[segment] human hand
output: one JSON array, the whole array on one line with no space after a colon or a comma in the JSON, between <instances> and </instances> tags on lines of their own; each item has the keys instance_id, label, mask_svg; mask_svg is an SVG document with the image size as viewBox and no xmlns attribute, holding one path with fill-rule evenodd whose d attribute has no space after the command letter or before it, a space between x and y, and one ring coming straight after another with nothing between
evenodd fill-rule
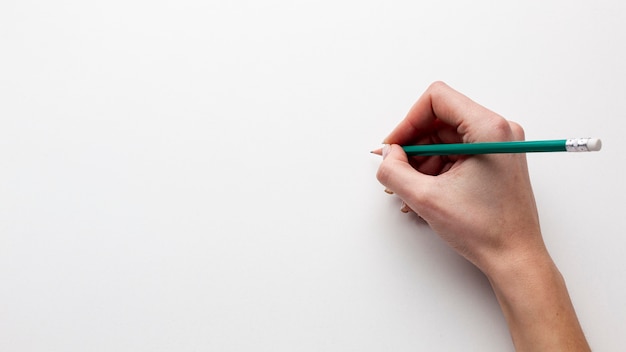
<instances>
[{"instance_id":1,"label":"human hand","mask_svg":"<svg viewBox=\"0 0 626 352\"><path fill-rule=\"evenodd\" d=\"M389 190L397 195L452 247L487 274L504 258L515 260L525 260L537 254L546 254L539 226L539 221L524 154L502 154L494 155L407 157L400 145L443 143L464 143L521 140L525 139L523 129L518 125L481 106L443 83L433 83L413 106L406 117L383 142L389 145L383 149L383 159L376 177Z\"/></svg>"},{"instance_id":2,"label":"human hand","mask_svg":"<svg viewBox=\"0 0 626 352\"><path fill-rule=\"evenodd\" d=\"M525 137L522 128L474 102L441 82L431 85L413 106L406 117L384 141L383 159L376 176L389 192L395 193L453 248L483 271L489 279L508 324L517 351L590 351L582 331L562 277L549 255L542 238L536 206L524 154L495 154L491 155L408 157L399 145L443 143L464 143L521 140Z\"/></svg>"}]
</instances>

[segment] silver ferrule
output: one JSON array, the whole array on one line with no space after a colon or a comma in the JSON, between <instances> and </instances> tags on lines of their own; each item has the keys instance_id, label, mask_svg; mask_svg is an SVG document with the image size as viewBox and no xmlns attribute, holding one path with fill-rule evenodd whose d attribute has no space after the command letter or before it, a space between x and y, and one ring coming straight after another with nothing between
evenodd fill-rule
<instances>
[{"instance_id":1,"label":"silver ferrule","mask_svg":"<svg viewBox=\"0 0 626 352\"><path fill-rule=\"evenodd\" d=\"M567 139L566 142L566 151L569 152L585 152L589 151L587 144L591 138L575 138L573 139Z\"/></svg>"}]
</instances>

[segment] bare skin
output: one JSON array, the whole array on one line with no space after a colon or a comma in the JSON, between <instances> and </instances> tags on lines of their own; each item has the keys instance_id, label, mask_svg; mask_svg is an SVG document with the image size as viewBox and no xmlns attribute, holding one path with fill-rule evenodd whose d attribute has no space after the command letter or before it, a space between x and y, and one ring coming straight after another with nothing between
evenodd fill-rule
<instances>
[{"instance_id":1,"label":"bare skin","mask_svg":"<svg viewBox=\"0 0 626 352\"><path fill-rule=\"evenodd\" d=\"M543 241L538 215L524 154L477 155L468 157L440 156L408 158L399 145L438 143L461 143L524 140L524 132L520 126L483 107L441 82L434 82L413 106L406 117L384 140L383 160L377 173L378 180L385 186L388 193L394 193L403 200L403 212L414 211L457 252L478 267L489 279L508 324L516 351L590 351L575 313L564 281L548 252Z\"/></svg>"}]
</instances>

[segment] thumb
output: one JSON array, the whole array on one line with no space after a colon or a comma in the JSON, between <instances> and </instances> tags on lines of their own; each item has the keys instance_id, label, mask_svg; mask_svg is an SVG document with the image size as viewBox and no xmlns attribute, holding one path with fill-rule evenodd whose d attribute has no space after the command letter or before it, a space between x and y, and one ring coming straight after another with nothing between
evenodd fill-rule
<instances>
[{"instance_id":1,"label":"thumb","mask_svg":"<svg viewBox=\"0 0 626 352\"><path fill-rule=\"evenodd\" d=\"M381 184L398 195L399 197L408 202L410 202L420 198L420 190L426 189L425 185L431 181L431 176L426 175L419 172L412 167L408 161L407 155L399 145L391 144L393 145L385 145L382 150L383 160L377 172L377 178Z\"/></svg>"}]
</instances>

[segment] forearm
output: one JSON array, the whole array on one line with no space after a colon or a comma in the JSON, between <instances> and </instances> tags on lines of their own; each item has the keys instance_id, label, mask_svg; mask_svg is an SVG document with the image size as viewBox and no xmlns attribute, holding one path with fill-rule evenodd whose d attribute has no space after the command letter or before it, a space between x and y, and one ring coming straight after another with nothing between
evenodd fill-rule
<instances>
[{"instance_id":1,"label":"forearm","mask_svg":"<svg viewBox=\"0 0 626 352\"><path fill-rule=\"evenodd\" d=\"M541 253L526 257L522 259L518 258L508 261L503 261L498 265L494 265L488 276L509 326L513 341L517 351L586 351L590 350L577 318L563 278L561 274L546 251Z\"/></svg>"}]
</instances>

